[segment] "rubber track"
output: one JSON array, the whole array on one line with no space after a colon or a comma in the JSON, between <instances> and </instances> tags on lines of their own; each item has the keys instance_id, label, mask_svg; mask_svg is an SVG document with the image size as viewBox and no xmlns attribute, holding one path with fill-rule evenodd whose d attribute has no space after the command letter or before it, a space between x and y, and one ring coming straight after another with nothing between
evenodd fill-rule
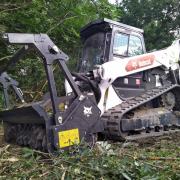
<instances>
[{"instance_id":1,"label":"rubber track","mask_svg":"<svg viewBox=\"0 0 180 180\"><path fill-rule=\"evenodd\" d=\"M159 87L156 87L152 89L149 90L143 94L139 96L137 96L122 103L110 109L101 116L101 119L104 121L105 125L105 130L104 134L110 138L112 139L121 140L130 140L131 138L131 136L126 136L121 130L121 120L125 114L142 105L158 97L171 90L180 86L176 84L172 84L163 86ZM138 136L141 136L141 139L143 135L139 134L141 135L132 135L132 139L137 138L138 140ZM156 131L152 133L149 133L149 136L155 136Z\"/></svg>"}]
</instances>

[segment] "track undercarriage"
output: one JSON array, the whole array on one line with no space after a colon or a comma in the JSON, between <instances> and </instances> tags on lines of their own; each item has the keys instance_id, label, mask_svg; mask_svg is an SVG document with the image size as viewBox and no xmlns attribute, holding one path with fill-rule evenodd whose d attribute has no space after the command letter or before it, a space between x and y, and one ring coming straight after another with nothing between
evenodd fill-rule
<instances>
[{"instance_id":1,"label":"track undercarriage","mask_svg":"<svg viewBox=\"0 0 180 180\"><path fill-rule=\"evenodd\" d=\"M180 125L180 121L179 100L178 93L180 86L173 84L168 84L163 86L154 88L149 90L145 93L141 95L128 100L104 113L101 118L105 124L105 131L104 133L108 138L118 140L133 140L150 137L163 135L164 133L173 132L179 131Z\"/></svg>"}]
</instances>

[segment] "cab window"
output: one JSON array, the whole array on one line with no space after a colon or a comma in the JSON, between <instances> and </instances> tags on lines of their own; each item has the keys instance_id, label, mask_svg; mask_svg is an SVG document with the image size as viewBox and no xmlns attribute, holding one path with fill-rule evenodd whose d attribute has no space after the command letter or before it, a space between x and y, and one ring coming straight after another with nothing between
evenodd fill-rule
<instances>
[{"instance_id":1,"label":"cab window","mask_svg":"<svg viewBox=\"0 0 180 180\"><path fill-rule=\"evenodd\" d=\"M84 43L82 57L81 71L84 72L89 71L93 69L94 65L102 64L103 62L104 44L105 38L105 34L101 32L93 35L86 39L86 41Z\"/></svg>"},{"instance_id":2,"label":"cab window","mask_svg":"<svg viewBox=\"0 0 180 180\"><path fill-rule=\"evenodd\" d=\"M129 41L129 45L128 54L129 56L133 56L143 54L143 50L141 40L139 37L131 35Z\"/></svg>"},{"instance_id":3,"label":"cab window","mask_svg":"<svg viewBox=\"0 0 180 180\"><path fill-rule=\"evenodd\" d=\"M119 33L116 33L115 36L114 41L113 52L114 54L126 56L127 55L128 47L128 39L129 39L128 35Z\"/></svg>"},{"instance_id":4,"label":"cab window","mask_svg":"<svg viewBox=\"0 0 180 180\"><path fill-rule=\"evenodd\" d=\"M114 37L113 54L123 56L133 56L143 54L143 49L141 39L137 36L126 34L120 33L116 33Z\"/></svg>"}]
</instances>

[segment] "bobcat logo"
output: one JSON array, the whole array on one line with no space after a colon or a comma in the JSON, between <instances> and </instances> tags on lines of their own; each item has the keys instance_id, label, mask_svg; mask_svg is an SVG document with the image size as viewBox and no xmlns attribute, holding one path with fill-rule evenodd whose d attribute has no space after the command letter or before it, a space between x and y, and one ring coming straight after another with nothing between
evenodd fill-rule
<instances>
[{"instance_id":1,"label":"bobcat logo","mask_svg":"<svg viewBox=\"0 0 180 180\"><path fill-rule=\"evenodd\" d=\"M89 117L92 113L92 106L90 107L85 107L84 105L84 111L83 111L85 116Z\"/></svg>"}]
</instances>

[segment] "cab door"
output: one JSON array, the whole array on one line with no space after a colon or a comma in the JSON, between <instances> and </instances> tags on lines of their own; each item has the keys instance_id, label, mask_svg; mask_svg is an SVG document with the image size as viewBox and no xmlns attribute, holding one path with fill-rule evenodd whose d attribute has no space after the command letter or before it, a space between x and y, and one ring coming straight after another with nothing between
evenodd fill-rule
<instances>
[{"instance_id":1,"label":"cab door","mask_svg":"<svg viewBox=\"0 0 180 180\"><path fill-rule=\"evenodd\" d=\"M132 32L126 33L122 31L115 31L114 35L113 42L112 50L113 60L118 59L120 61L125 58L134 56L139 55L145 53L144 41L143 40L142 36L137 33ZM125 99L133 97L138 95L144 92L144 86L143 82L144 72L139 72L141 73L137 73L124 77L118 78L114 81L113 86L116 92L121 99ZM121 67L119 67L119 68L121 72Z\"/></svg>"}]
</instances>

